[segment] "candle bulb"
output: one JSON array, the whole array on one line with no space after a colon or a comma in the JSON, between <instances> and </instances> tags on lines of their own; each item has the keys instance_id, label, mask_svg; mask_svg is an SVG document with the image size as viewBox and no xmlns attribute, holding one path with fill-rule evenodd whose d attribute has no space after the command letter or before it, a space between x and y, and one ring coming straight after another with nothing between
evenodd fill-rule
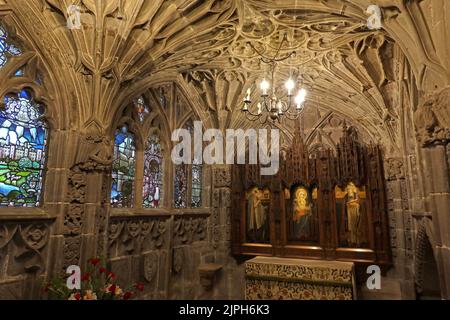
<instances>
[{"instance_id":1,"label":"candle bulb","mask_svg":"<svg viewBox=\"0 0 450 320\"><path fill-rule=\"evenodd\" d=\"M268 90L270 86L270 85L264 78L260 85L262 91L262 95L264 95L264 96L268 94Z\"/></svg>"},{"instance_id":2,"label":"candle bulb","mask_svg":"<svg viewBox=\"0 0 450 320\"><path fill-rule=\"evenodd\" d=\"M295 85L294 81L291 79L290 79L286 82L285 86L286 86L288 96L291 96L292 94L292 90L294 89Z\"/></svg>"},{"instance_id":3,"label":"candle bulb","mask_svg":"<svg viewBox=\"0 0 450 320\"><path fill-rule=\"evenodd\" d=\"M261 114L262 110L261 111L262 107L261 103L258 103L257 107L258 109L258 115Z\"/></svg>"},{"instance_id":4,"label":"candle bulb","mask_svg":"<svg viewBox=\"0 0 450 320\"><path fill-rule=\"evenodd\" d=\"M295 102L297 107L295 108L298 110L302 109L301 108L302 103L305 101L306 95L306 90L304 89L300 89L298 92L297 97L296 95Z\"/></svg>"}]
</instances>

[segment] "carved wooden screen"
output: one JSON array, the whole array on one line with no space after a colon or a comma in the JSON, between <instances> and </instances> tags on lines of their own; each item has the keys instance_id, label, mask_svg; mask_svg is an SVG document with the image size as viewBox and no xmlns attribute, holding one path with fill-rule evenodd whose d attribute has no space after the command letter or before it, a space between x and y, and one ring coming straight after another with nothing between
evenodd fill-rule
<instances>
[{"instance_id":1,"label":"carved wooden screen","mask_svg":"<svg viewBox=\"0 0 450 320\"><path fill-rule=\"evenodd\" d=\"M278 174L274 176L261 176L259 165L243 165L234 167L233 180L233 253L239 255L268 255L354 261L364 263L390 264L390 254L384 179L380 147L372 145L368 146L359 142L356 129L344 127L344 133L334 152L330 150L320 150L311 156L303 143L300 130L297 126L293 144L282 160Z\"/></svg>"}]
</instances>

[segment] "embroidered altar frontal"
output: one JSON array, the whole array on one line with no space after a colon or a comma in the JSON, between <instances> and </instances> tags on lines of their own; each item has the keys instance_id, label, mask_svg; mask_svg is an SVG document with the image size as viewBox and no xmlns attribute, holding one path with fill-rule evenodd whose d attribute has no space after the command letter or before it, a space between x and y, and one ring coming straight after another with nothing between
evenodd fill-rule
<instances>
[{"instance_id":1,"label":"embroidered altar frontal","mask_svg":"<svg viewBox=\"0 0 450 320\"><path fill-rule=\"evenodd\" d=\"M245 266L246 286L246 300L351 300L356 299L355 295L354 264L349 262L293 259L272 257L257 257L246 262Z\"/></svg>"}]
</instances>

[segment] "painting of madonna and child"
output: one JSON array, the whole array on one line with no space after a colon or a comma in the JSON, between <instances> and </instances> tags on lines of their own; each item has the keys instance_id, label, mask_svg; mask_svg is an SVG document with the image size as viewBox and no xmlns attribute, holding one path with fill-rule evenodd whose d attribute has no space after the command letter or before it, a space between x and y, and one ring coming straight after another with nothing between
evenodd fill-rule
<instances>
[{"instance_id":1,"label":"painting of madonna and child","mask_svg":"<svg viewBox=\"0 0 450 320\"><path fill-rule=\"evenodd\" d=\"M288 229L287 231L288 241L315 244L319 242L319 229L317 209L317 187L307 188L303 186L296 186L290 189L285 189L285 197L287 213L287 223Z\"/></svg>"}]
</instances>

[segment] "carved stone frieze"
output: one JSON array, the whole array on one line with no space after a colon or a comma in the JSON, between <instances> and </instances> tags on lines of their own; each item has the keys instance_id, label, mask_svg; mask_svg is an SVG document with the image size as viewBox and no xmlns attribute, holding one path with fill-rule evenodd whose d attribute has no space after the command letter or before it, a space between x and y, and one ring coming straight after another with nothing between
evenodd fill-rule
<instances>
[{"instance_id":1,"label":"carved stone frieze","mask_svg":"<svg viewBox=\"0 0 450 320\"><path fill-rule=\"evenodd\" d=\"M197 241L202 241L206 240L207 236L207 217L176 217L174 220L174 232L173 237L174 245L187 245Z\"/></svg>"},{"instance_id":2,"label":"carved stone frieze","mask_svg":"<svg viewBox=\"0 0 450 320\"><path fill-rule=\"evenodd\" d=\"M392 158L386 160L385 170L386 172L386 179L389 180L394 180L403 179L405 176L404 170L404 165L402 159Z\"/></svg>"},{"instance_id":3,"label":"carved stone frieze","mask_svg":"<svg viewBox=\"0 0 450 320\"><path fill-rule=\"evenodd\" d=\"M49 241L50 235L50 227L52 223L48 222L27 222L19 223L9 222L0 224L0 269L5 270L6 277L11 276L16 276L24 272L29 273L44 272L46 268L43 252Z\"/></svg>"},{"instance_id":4,"label":"carved stone frieze","mask_svg":"<svg viewBox=\"0 0 450 320\"><path fill-rule=\"evenodd\" d=\"M109 224L109 230L108 234L109 244L109 251L112 256L120 256L140 253L145 249L159 249L165 244L165 236L167 228L167 223L164 219L144 217L140 218L112 218Z\"/></svg>"}]
</instances>

